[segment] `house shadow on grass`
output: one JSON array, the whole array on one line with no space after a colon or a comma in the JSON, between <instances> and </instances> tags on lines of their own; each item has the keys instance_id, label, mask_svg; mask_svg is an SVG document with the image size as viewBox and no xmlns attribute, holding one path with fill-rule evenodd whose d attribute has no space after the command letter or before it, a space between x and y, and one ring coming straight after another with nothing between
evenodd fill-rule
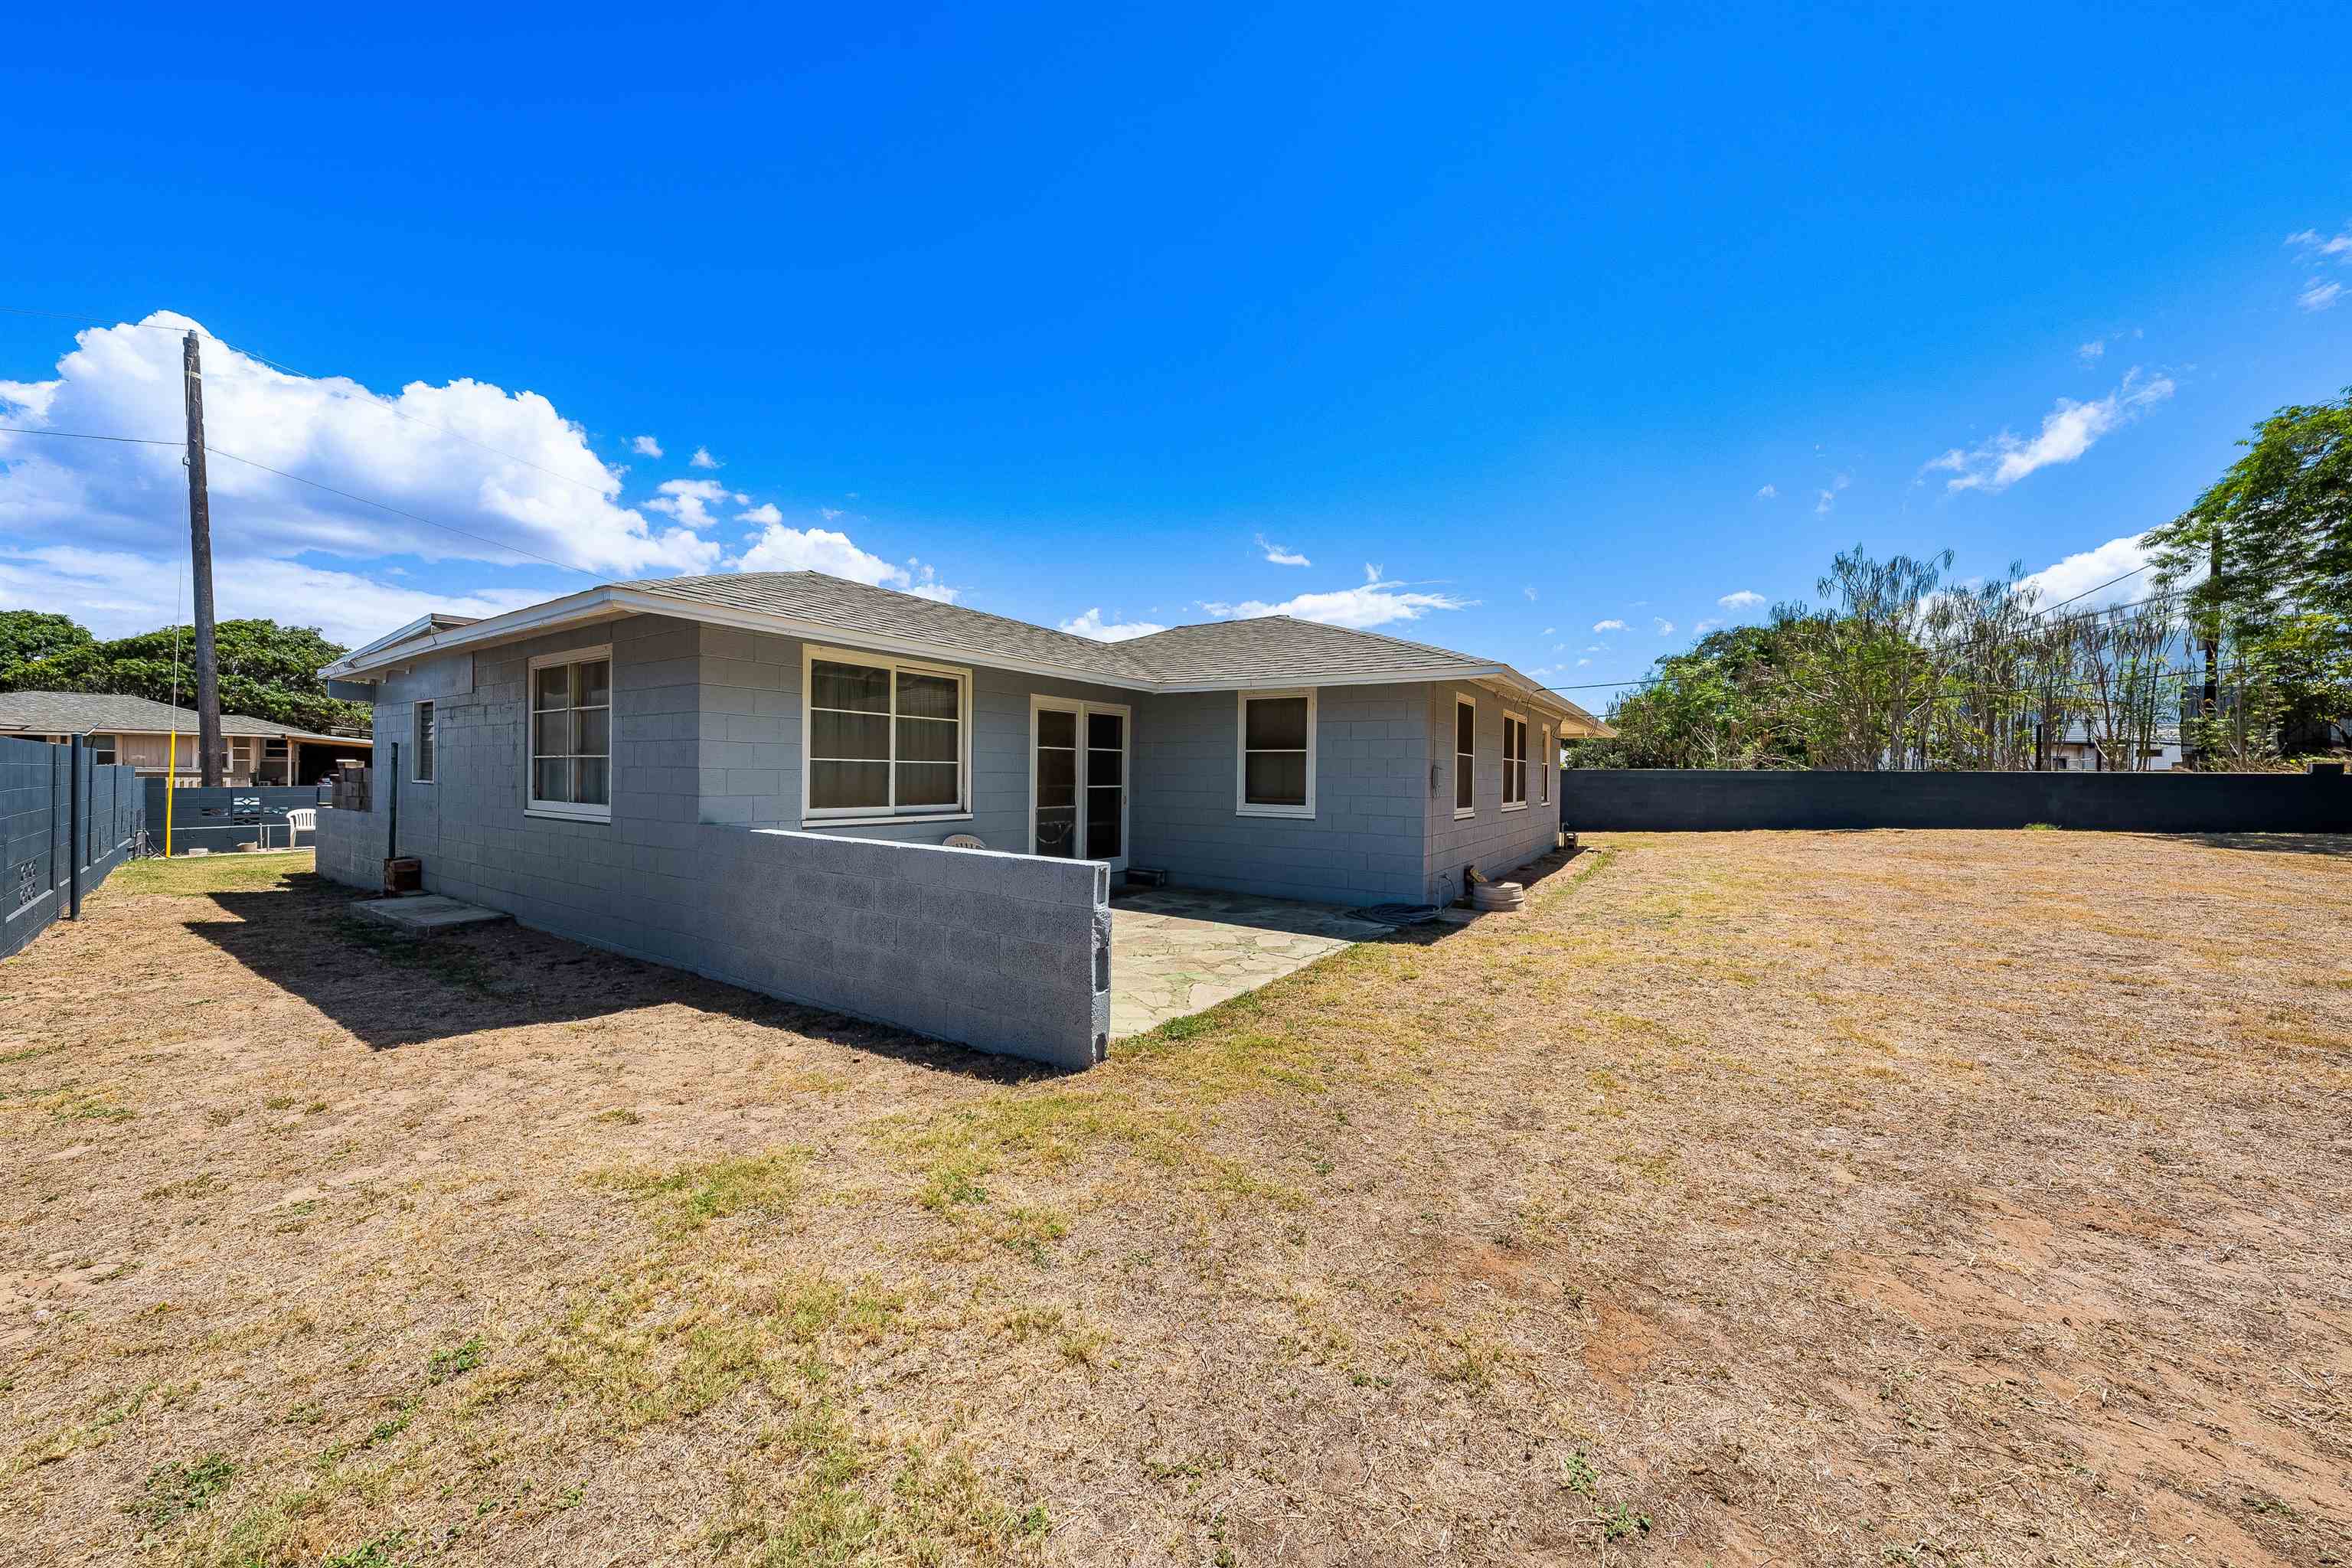
<instances>
[{"instance_id":1,"label":"house shadow on grass","mask_svg":"<svg viewBox=\"0 0 2352 1568\"><path fill-rule=\"evenodd\" d=\"M675 1005L840 1045L906 1063L1006 1084L1057 1075L1040 1064L988 1054L791 1002L509 923L417 937L358 920L347 911L352 892L316 876L293 876L282 890L213 893L208 904L227 918L193 918L186 927L264 980L308 1003L373 1050L415 1047L497 1029L592 1021Z\"/></svg>"},{"instance_id":2,"label":"house shadow on grass","mask_svg":"<svg viewBox=\"0 0 2352 1568\"><path fill-rule=\"evenodd\" d=\"M2311 855L2352 858L2352 834L2205 832L2151 835L2169 841L2231 850Z\"/></svg>"}]
</instances>

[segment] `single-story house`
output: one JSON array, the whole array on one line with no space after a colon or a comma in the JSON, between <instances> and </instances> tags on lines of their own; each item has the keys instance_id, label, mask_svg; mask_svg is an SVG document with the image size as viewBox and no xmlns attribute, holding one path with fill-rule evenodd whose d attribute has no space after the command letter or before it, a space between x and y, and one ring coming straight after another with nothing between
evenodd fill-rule
<instances>
[{"instance_id":1,"label":"single-story house","mask_svg":"<svg viewBox=\"0 0 2352 1568\"><path fill-rule=\"evenodd\" d=\"M2049 748L2050 771L2128 771L2149 772L2171 771L2183 766L2182 737L2179 725L2158 725L2151 737L2151 743L2142 748L2137 768L2129 767L2130 758L2111 756L2086 720L2079 716L2070 720L2060 736Z\"/></svg>"},{"instance_id":2,"label":"single-story house","mask_svg":"<svg viewBox=\"0 0 2352 1568\"><path fill-rule=\"evenodd\" d=\"M421 860L425 885L564 934L941 1036L1081 1065L1073 1049L1026 1050L1019 974L982 983L990 969L1059 962L1006 951L984 908L943 898L889 903L928 887L1098 912L1110 874L1150 868L1172 884L1325 903L1451 902L1468 870L1505 873L1554 845L1558 742L1607 728L1507 664L1399 638L1281 616L1208 623L1109 643L814 572L624 581L467 624L417 623L328 666L329 690L374 702L378 763L368 824L320 822L321 869L364 884L382 848ZM850 963L848 945L944 963L956 972L921 983L909 966Z\"/></svg>"},{"instance_id":3,"label":"single-story house","mask_svg":"<svg viewBox=\"0 0 2352 1568\"><path fill-rule=\"evenodd\" d=\"M183 784L201 777L196 744L198 714L136 696L73 692L20 691L0 693L0 733L63 744L79 733L101 764L134 765L142 777L160 777L175 769L172 736L176 730L176 774ZM223 712L222 729L227 757L224 783L233 787L315 784L346 760L366 762L374 746L372 737L312 732L247 715Z\"/></svg>"}]
</instances>

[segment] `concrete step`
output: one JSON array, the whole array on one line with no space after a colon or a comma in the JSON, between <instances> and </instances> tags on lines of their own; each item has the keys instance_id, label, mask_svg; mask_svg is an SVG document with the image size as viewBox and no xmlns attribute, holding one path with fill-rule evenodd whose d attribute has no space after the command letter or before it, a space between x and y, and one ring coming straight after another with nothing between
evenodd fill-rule
<instances>
[{"instance_id":1,"label":"concrete step","mask_svg":"<svg viewBox=\"0 0 2352 1568\"><path fill-rule=\"evenodd\" d=\"M354 900L346 906L353 915L412 933L427 934L468 927L509 922L512 917L506 913L466 903L445 896L426 894L379 900Z\"/></svg>"}]
</instances>

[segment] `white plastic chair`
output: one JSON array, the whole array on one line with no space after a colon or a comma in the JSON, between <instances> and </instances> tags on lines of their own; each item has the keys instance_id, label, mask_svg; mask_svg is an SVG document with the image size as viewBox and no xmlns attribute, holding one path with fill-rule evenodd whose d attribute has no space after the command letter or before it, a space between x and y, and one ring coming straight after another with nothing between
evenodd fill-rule
<instances>
[{"instance_id":1,"label":"white plastic chair","mask_svg":"<svg viewBox=\"0 0 2352 1568\"><path fill-rule=\"evenodd\" d=\"M317 808L293 808L287 811L286 825L289 830L289 848L294 847L299 835L304 832L315 833Z\"/></svg>"}]
</instances>

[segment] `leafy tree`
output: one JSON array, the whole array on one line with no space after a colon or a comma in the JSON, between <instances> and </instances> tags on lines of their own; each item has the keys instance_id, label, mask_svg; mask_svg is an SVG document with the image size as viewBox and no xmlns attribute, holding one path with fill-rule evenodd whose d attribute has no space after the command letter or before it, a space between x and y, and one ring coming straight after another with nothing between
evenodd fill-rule
<instances>
[{"instance_id":1,"label":"leafy tree","mask_svg":"<svg viewBox=\"0 0 2352 1568\"><path fill-rule=\"evenodd\" d=\"M94 641L89 631L65 615L28 610L0 611L0 672L23 660L43 658L55 652L89 646Z\"/></svg>"},{"instance_id":2,"label":"leafy tree","mask_svg":"<svg viewBox=\"0 0 2352 1568\"><path fill-rule=\"evenodd\" d=\"M345 651L313 627L284 627L266 618L217 622L215 642L222 709L315 731L368 725L369 705L328 698L317 671ZM173 700L175 643L178 700L183 707L194 704L193 630L182 626L100 643L87 638L0 668L0 689L78 691L132 695L167 703Z\"/></svg>"}]
</instances>

